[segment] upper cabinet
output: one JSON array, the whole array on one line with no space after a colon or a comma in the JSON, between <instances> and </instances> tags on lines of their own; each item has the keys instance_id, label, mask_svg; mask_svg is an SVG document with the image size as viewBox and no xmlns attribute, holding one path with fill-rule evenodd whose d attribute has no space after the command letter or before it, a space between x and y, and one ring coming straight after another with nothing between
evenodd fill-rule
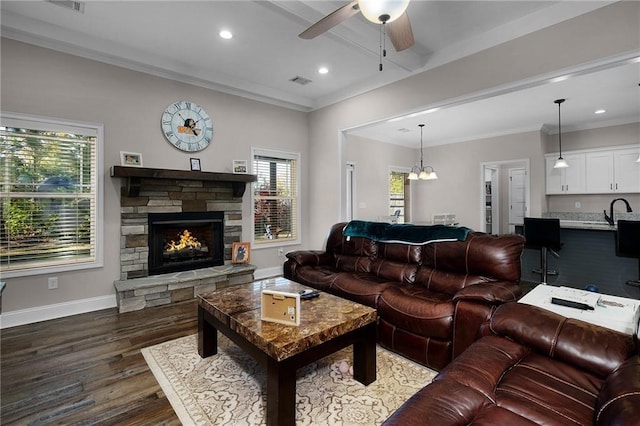
<instances>
[{"instance_id":1,"label":"upper cabinet","mask_svg":"<svg viewBox=\"0 0 640 426\"><path fill-rule=\"evenodd\" d=\"M640 155L640 146L629 146L625 147L569 152L562 156L568 161L569 167L564 169L552 169L557 155L551 154L545 156L546 170L546 194L595 194L618 193L640 193L640 163L636 162Z\"/></svg>"},{"instance_id":2,"label":"upper cabinet","mask_svg":"<svg viewBox=\"0 0 640 426\"><path fill-rule=\"evenodd\" d=\"M570 167L565 168L553 168L554 164L558 156L546 156L545 160L546 168L546 194L575 194L584 193L585 189L585 154L566 153L563 157Z\"/></svg>"},{"instance_id":3,"label":"upper cabinet","mask_svg":"<svg viewBox=\"0 0 640 426\"><path fill-rule=\"evenodd\" d=\"M614 175L615 179L613 188L615 192L628 193L636 193L640 192L640 162L636 162L640 157L640 146L637 147L622 149L614 151Z\"/></svg>"}]
</instances>

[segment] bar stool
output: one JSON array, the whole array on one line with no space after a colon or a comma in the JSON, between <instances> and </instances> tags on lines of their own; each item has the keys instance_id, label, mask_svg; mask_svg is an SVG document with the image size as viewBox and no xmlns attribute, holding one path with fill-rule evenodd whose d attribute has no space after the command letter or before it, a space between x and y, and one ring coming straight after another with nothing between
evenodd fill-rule
<instances>
[{"instance_id":1,"label":"bar stool","mask_svg":"<svg viewBox=\"0 0 640 426\"><path fill-rule=\"evenodd\" d=\"M541 274L541 283L546 285L548 275L557 275L557 271L552 270L548 270L547 254L549 249L554 256L559 257L558 252L562 245L560 238L560 223L559 219L549 218L536 218L524 217L524 234L526 241L525 248L536 249L540 249L541 253L540 260L540 268L532 270L532 272Z\"/></svg>"},{"instance_id":2,"label":"bar stool","mask_svg":"<svg viewBox=\"0 0 640 426\"><path fill-rule=\"evenodd\" d=\"M638 258L638 280L630 280L625 283L630 286L640 287L640 221L630 220L617 220L616 243L616 255L623 257Z\"/></svg>"}]
</instances>

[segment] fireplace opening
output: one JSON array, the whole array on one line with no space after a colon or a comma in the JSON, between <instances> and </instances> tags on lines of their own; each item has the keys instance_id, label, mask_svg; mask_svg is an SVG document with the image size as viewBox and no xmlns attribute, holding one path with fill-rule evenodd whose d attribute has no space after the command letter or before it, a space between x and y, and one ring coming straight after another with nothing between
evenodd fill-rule
<instances>
[{"instance_id":1,"label":"fireplace opening","mask_svg":"<svg viewBox=\"0 0 640 426\"><path fill-rule=\"evenodd\" d=\"M224 212L187 212L185 213L152 213L148 215L149 232L148 236L149 256L149 275L153 275L224 265Z\"/></svg>"}]
</instances>

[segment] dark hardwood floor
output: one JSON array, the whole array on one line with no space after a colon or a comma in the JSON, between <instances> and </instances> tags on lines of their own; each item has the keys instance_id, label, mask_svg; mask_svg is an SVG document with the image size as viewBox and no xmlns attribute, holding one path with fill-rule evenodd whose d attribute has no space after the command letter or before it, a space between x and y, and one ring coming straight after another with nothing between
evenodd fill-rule
<instances>
[{"instance_id":1,"label":"dark hardwood floor","mask_svg":"<svg viewBox=\"0 0 640 426\"><path fill-rule=\"evenodd\" d=\"M1 397L0 423L4 425L21 424L73 424L180 425L178 419L140 352L142 348L197 332L197 305L195 300L162 307L156 307L118 315L116 308L98 311L44 322L5 329L1 331Z\"/></svg>"}]
</instances>

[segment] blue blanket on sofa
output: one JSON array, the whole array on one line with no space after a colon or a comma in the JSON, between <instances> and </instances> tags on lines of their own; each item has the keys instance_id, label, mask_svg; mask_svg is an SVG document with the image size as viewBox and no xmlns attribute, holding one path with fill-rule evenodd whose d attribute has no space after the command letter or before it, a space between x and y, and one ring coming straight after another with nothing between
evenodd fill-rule
<instances>
[{"instance_id":1,"label":"blue blanket on sofa","mask_svg":"<svg viewBox=\"0 0 640 426\"><path fill-rule=\"evenodd\" d=\"M394 224L354 220L346 225L343 231L343 235L347 237L361 237L368 238L375 241L390 243L403 243L407 244L418 245L435 242L450 241L464 241L472 230L466 227L462 227L443 225L430 225Z\"/></svg>"}]
</instances>

